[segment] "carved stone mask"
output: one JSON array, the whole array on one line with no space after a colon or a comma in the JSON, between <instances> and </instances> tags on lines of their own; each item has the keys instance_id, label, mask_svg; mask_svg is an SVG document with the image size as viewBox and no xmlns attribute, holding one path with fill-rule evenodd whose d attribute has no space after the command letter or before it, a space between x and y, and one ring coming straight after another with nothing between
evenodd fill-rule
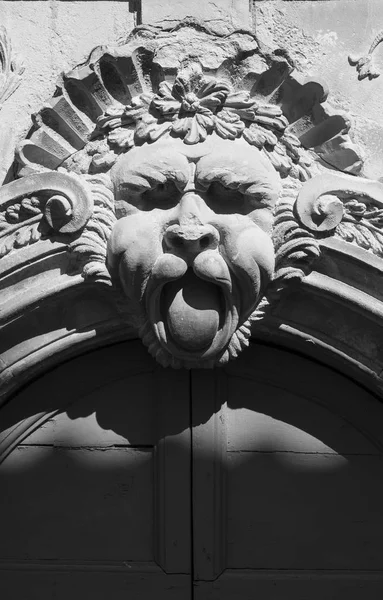
<instances>
[{"instance_id":1,"label":"carved stone mask","mask_svg":"<svg viewBox=\"0 0 383 600\"><path fill-rule=\"evenodd\" d=\"M252 322L265 317L268 309L284 286L303 278L320 252L314 234L324 235L342 219L343 208L332 199L333 184L323 186L331 195L315 201L316 185L299 190L317 172L309 149L314 149L325 162L357 174L362 162L348 135L349 121L344 117L328 118L322 106L327 92L322 84L295 72L286 52L264 53L252 32L234 31L228 35L187 19L175 27L166 23L160 26L139 26L120 46L95 48L85 63L62 75L54 97L35 115L33 128L17 150L21 181L10 182L0 198L9 232L3 253L40 239L36 213L50 235L61 237L85 281L108 287L120 320L136 330L153 356L164 366L196 368L225 364L249 343ZM29 227L21 237L12 227L20 220ZM19 200L10 205L11 196Z\"/></svg>"},{"instance_id":2,"label":"carved stone mask","mask_svg":"<svg viewBox=\"0 0 383 600\"><path fill-rule=\"evenodd\" d=\"M204 366L227 361L232 347L234 352L241 348L241 328L254 310L272 276L274 268L274 250L270 237L272 210L280 191L279 178L268 159L243 140L224 140L214 135L202 144L190 146L173 139L137 148L120 158L112 170L111 176L119 209L126 214L115 226L109 242L108 259L111 271L118 272L124 291L144 320L142 335L149 348L162 362L185 366Z\"/></svg>"}]
</instances>

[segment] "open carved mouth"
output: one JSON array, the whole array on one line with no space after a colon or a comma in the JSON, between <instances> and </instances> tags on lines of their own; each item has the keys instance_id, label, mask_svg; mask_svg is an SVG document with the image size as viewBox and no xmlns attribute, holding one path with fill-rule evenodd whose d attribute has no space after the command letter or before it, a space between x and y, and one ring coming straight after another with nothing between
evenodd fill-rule
<instances>
[{"instance_id":1,"label":"open carved mouth","mask_svg":"<svg viewBox=\"0 0 383 600\"><path fill-rule=\"evenodd\" d=\"M182 276L175 280L169 281L158 287L151 296L149 316L159 342L177 357L197 360L211 358L223 350L231 337L236 325L236 312L232 301L230 285L226 282L206 280L196 275L193 269L189 268Z\"/></svg>"}]
</instances>

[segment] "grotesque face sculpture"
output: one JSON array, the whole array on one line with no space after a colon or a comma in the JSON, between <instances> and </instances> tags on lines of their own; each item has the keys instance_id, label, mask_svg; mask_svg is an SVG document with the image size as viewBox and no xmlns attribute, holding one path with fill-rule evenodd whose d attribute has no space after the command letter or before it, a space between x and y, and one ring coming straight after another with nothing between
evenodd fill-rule
<instances>
[{"instance_id":1,"label":"grotesque face sculpture","mask_svg":"<svg viewBox=\"0 0 383 600\"><path fill-rule=\"evenodd\" d=\"M316 114L320 120L319 132L308 137L314 147L323 142L322 110L313 110L326 98L323 86L294 76L293 66L284 51L264 54L251 32L237 31L225 36L187 18L176 27L171 25L139 27L119 47L96 47L86 62L61 77L60 89L34 120L39 127L21 144L18 154L23 176L47 168L67 169L74 178L79 177L90 198L93 213L69 247L76 256L85 279L114 286L125 307L120 316L135 326L151 354L165 367L213 367L237 356L251 335L250 321L264 315L263 308L285 283L303 277L318 251L309 234L298 226L294 205L300 185L313 175L312 160L296 135L315 124ZM342 121L342 146L349 152L351 147L344 137L346 122ZM57 203L68 220L66 203Z\"/></svg>"},{"instance_id":2,"label":"grotesque face sculpture","mask_svg":"<svg viewBox=\"0 0 383 600\"><path fill-rule=\"evenodd\" d=\"M280 190L279 177L266 157L241 139L230 141L211 135L205 142L190 146L175 138L133 149L118 160L111 173L118 210L122 216L114 228L108 246L108 260L111 271L118 275L126 295L132 303L141 323L141 334L151 353L164 365L194 367L209 366L225 362L240 350L248 335L246 322L256 307L274 271L274 251L270 236L273 209Z\"/></svg>"}]
</instances>

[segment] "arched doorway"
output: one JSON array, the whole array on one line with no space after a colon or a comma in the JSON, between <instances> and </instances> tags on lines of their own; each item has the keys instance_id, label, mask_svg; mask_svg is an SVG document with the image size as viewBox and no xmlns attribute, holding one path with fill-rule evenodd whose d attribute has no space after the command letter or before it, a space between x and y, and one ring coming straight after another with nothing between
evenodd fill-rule
<instances>
[{"instance_id":1,"label":"arched doorway","mask_svg":"<svg viewBox=\"0 0 383 600\"><path fill-rule=\"evenodd\" d=\"M63 598L122 598L211 599L253 598L268 599L381 598L383 589L381 540L383 525L381 507L383 498L381 404L373 395L335 371L293 353L257 343L225 369L191 371L163 369L149 357L139 341L130 341L99 349L62 364L19 391L1 411L3 462L0 468L1 490L1 593L3 600Z\"/></svg>"}]
</instances>

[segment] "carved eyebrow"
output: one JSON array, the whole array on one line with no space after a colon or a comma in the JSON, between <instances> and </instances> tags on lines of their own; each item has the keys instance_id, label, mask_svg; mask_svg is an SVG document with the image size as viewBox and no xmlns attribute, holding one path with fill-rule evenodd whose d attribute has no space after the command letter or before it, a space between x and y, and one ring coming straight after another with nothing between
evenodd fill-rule
<instances>
[{"instance_id":1,"label":"carved eyebrow","mask_svg":"<svg viewBox=\"0 0 383 600\"><path fill-rule=\"evenodd\" d=\"M196 181L198 186L206 190L214 182L218 182L230 189L235 189L257 202L258 206L272 209L279 195L281 186L279 177L272 166L262 154L254 149L250 153L247 148L231 148L209 154L201 158L197 164L196 173Z\"/></svg>"},{"instance_id":2,"label":"carved eyebrow","mask_svg":"<svg viewBox=\"0 0 383 600\"><path fill-rule=\"evenodd\" d=\"M120 159L112 170L111 176L117 195L132 192L133 194L142 193L149 190L158 185L171 181L181 190L185 188L189 180L189 164L185 156L168 146L163 148L147 146L133 149L126 155Z\"/></svg>"}]
</instances>

